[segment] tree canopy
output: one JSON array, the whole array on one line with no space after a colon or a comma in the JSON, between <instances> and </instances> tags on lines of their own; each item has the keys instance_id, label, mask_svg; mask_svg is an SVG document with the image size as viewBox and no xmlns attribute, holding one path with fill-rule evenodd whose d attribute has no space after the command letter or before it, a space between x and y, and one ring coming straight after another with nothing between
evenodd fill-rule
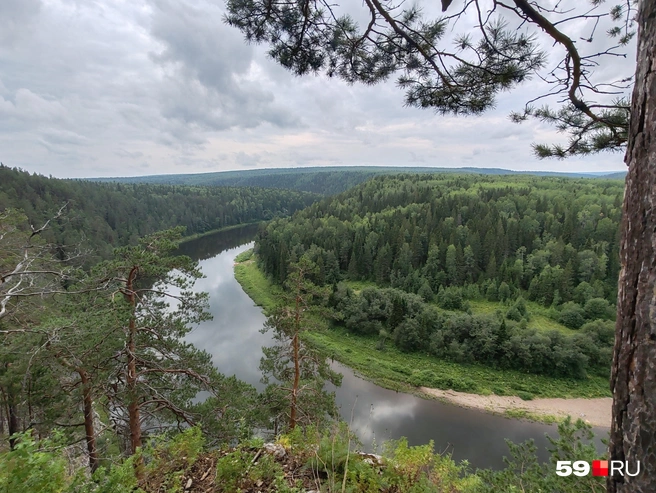
<instances>
[{"instance_id":1,"label":"tree canopy","mask_svg":"<svg viewBox=\"0 0 656 493\"><path fill-rule=\"evenodd\" d=\"M228 226L265 220L289 214L310 204L318 197L314 194L285 190L275 190L255 187L179 186L152 184L97 183L79 180L63 180L30 173L0 164L0 212L9 207L22 210L31 224L40 226L50 219L49 226L42 233L44 240L59 247L59 258L64 259L77 248L92 249L94 254L89 257L88 264L111 257L113 247L137 244L139 238L157 231L178 226L185 226L186 234L193 235ZM65 211L57 212L66 203Z\"/></svg>"},{"instance_id":2,"label":"tree canopy","mask_svg":"<svg viewBox=\"0 0 656 493\"><path fill-rule=\"evenodd\" d=\"M532 78L545 82L544 92L525 104L524 108L511 115L516 122L532 117L551 123L570 136L568 144L534 144L534 150L541 158L622 149L626 145L632 72L609 75L599 68L617 58L626 56L623 50L635 35L634 15L637 1L630 0L610 6L602 0L575 1L483 0L442 1L442 13L436 12L436 4L396 2L389 0L364 0L358 12L347 4L315 0L292 2L282 0L228 0L227 22L241 30L248 41L268 44L270 57L298 75L321 72L352 82L374 84L396 75L399 87L405 90L406 103L410 106L433 109L439 113L460 115L479 114L494 107L497 95Z\"/></svg>"}]
</instances>

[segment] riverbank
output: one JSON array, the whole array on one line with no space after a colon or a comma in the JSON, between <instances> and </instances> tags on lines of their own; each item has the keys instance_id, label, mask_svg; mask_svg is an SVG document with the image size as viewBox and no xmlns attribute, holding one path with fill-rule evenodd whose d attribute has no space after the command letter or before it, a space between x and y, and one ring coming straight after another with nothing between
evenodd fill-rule
<instances>
[{"instance_id":1,"label":"riverbank","mask_svg":"<svg viewBox=\"0 0 656 493\"><path fill-rule=\"evenodd\" d=\"M379 339L351 334L342 327L331 327L325 318L310 314L322 329L305 332L304 339L328 357L332 358L351 368L365 378L382 387L414 394L427 398L437 398L459 405L483 410L512 417L547 422L558 421L569 414L574 418L594 416L589 422L598 426L609 426L610 418L606 421L605 414L596 415L595 409L599 407L610 411L610 394L607 380L600 377L593 377L583 380L559 379L507 370L499 370L479 365L461 365L420 353L403 353L390 343L385 344L381 349ZM271 284L258 268L248 253L239 257L235 266L235 277L254 302L266 312L275 306L279 298L281 288Z\"/></svg>"},{"instance_id":2,"label":"riverbank","mask_svg":"<svg viewBox=\"0 0 656 493\"><path fill-rule=\"evenodd\" d=\"M596 398L542 398L526 401L514 396L483 395L471 394L449 390L420 387L420 391L428 396L463 407L505 415L512 418L530 419L544 422L559 421L570 415L574 420L580 418L592 426L610 428L612 409L612 397Z\"/></svg>"}]
</instances>

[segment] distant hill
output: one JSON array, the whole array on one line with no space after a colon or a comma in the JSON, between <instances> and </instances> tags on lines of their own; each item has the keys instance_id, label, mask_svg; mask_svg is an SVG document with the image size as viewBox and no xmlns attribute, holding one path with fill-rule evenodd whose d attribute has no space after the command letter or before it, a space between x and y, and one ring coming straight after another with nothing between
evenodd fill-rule
<instances>
[{"instance_id":1,"label":"distant hill","mask_svg":"<svg viewBox=\"0 0 656 493\"><path fill-rule=\"evenodd\" d=\"M516 171L494 168L475 168L471 167L459 168L403 167L369 167L361 166L353 167L330 167L281 168L190 174L157 175L133 177L96 178L90 180L104 182L164 184L173 185L196 185L246 187L260 187L297 190L328 195L337 194L381 174L436 173L473 173L491 175L528 175L582 178L623 178L626 173L614 173L610 176L603 173L565 173L541 171L532 172Z\"/></svg>"},{"instance_id":2,"label":"distant hill","mask_svg":"<svg viewBox=\"0 0 656 493\"><path fill-rule=\"evenodd\" d=\"M136 243L139 237L161 230L177 226L185 226L187 234L192 235L229 226L272 219L276 217L289 215L309 205L321 197L317 195L293 190L267 189L259 187L224 187L176 186L160 183L98 183L90 181L51 178L0 165L0 212L8 208L22 209L32 224L40 225L53 216L62 205L67 204L65 216L53 222L43 236L48 241L60 246L82 246L93 249L99 257L106 258L111 254L113 247Z\"/></svg>"},{"instance_id":3,"label":"distant hill","mask_svg":"<svg viewBox=\"0 0 656 493\"><path fill-rule=\"evenodd\" d=\"M622 171L620 172L619 172L608 174L601 175L600 178L609 179L619 179L624 180L626 177L627 172L626 171Z\"/></svg>"}]
</instances>

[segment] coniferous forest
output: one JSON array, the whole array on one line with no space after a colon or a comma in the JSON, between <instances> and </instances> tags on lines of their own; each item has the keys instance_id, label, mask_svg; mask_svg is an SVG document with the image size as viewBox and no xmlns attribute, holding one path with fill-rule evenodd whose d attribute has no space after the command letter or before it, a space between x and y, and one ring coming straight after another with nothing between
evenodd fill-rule
<instances>
[{"instance_id":1,"label":"coniferous forest","mask_svg":"<svg viewBox=\"0 0 656 493\"><path fill-rule=\"evenodd\" d=\"M404 439L386 445L381 457L351 453L355 438L345 425L337 424L334 398L323 384L340 380L321 351L304 338L319 316L342 330L377 339L382 352L390 343L405 353L420 353L462 365L463 375L470 363L566 379L608 378L618 269L618 226L622 188L620 181L526 176L490 176L446 174L378 176L339 195L327 198L289 190L89 182L52 179L0 166L0 415L0 487L8 491L126 492L131 491L304 491L315 486L333 491L500 491L530 482L540 489L562 484L549 464L539 465L531 446L511 446L512 463L506 471L472 471L433 451L433 443L410 448ZM176 250L185 233L198 233L225 226L262 220L253 257L270 280L284 287L264 327L273 332L273 346L265 350L260 366L267 389L260 393L245 383L217 372L208 353L183 340L193 327L209 318L207 294L194 291L194 282L202 276L197 263ZM407 383L474 392L480 391L469 378L450 378L417 369ZM568 451L591 433L585 423L564 422L554 450ZM514 464L533 464L530 476L516 476ZM597 457L593 446L577 450L575 459ZM262 436L277 435L277 443L264 445ZM594 477L585 483L594 491L602 483ZM576 491L581 483L571 482L562 491Z\"/></svg>"},{"instance_id":2,"label":"coniferous forest","mask_svg":"<svg viewBox=\"0 0 656 493\"><path fill-rule=\"evenodd\" d=\"M318 266L312 280L319 285L332 285L334 291L327 302L333 309L333 319L353 332L392 339L402 351L418 351L463 363L475 362L498 368L509 368L558 377L585 378L590 372L608 376L613 338L614 303L619 266L617 253L622 186L621 182L535 177L431 176L380 176L341 195L318 202L288 219L273 220L260 232L256 246L262 270L280 283L287 279L289 263L306 256ZM544 330L533 327L531 311L544 314L566 330ZM496 303L496 313L480 314L478 309L483 301ZM356 281L361 289L353 290L348 284Z\"/></svg>"},{"instance_id":3,"label":"coniferous forest","mask_svg":"<svg viewBox=\"0 0 656 493\"><path fill-rule=\"evenodd\" d=\"M190 174L156 175L133 177L97 178L93 180L100 182L167 184L168 185L202 185L238 187L262 187L303 191L329 196L343 192L376 176L408 173L425 174L473 174L496 175L524 175L528 173L504 169L488 168L459 168L413 167L339 166L325 166L327 167L293 168L276 168ZM577 173L531 172L530 175L575 178L624 179L625 173L615 173L608 176L598 173Z\"/></svg>"},{"instance_id":4,"label":"coniferous forest","mask_svg":"<svg viewBox=\"0 0 656 493\"><path fill-rule=\"evenodd\" d=\"M309 193L287 190L276 190L254 187L230 187L182 186L143 184L100 183L78 180L63 180L30 173L0 165L0 210L11 208L23 210L32 224L43 223L65 204L67 211L42 234L46 240L63 248L73 248L81 244L94 250L96 259L110 257L113 247L136 244L139 238L157 231L183 225L186 235L193 235L233 225L272 219L277 216L290 214L312 203L318 196Z\"/></svg>"}]
</instances>

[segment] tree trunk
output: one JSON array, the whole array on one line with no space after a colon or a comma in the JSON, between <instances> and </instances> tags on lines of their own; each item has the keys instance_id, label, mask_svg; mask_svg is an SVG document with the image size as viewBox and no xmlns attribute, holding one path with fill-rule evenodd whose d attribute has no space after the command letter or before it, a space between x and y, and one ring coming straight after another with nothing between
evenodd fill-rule
<instances>
[{"instance_id":1,"label":"tree trunk","mask_svg":"<svg viewBox=\"0 0 656 493\"><path fill-rule=\"evenodd\" d=\"M298 293L296 297L295 318L295 330L292 342L293 348L294 370L294 377L291 400L290 421L290 431L295 428L297 421L297 400L300 381L299 341L301 300ZM300 291L300 280L298 290Z\"/></svg>"},{"instance_id":2,"label":"tree trunk","mask_svg":"<svg viewBox=\"0 0 656 493\"><path fill-rule=\"evenodd\" d=\"M631 119L625 160L629 168L627 177L623 210L622 237L620 253L621 269L619 283L616 336L611 377L611 388L614 398L609 451L611 460L629 461L629 470L634 471L640 461L640 474L635 477L617 475L608 478L608 492L656 492L656 78L653 67L656 62L656 0L642 0L640 4L638 18L639 29L636 80L632 98Z\"/></svg>"},{"instance_id":3,"label":"tree trunk","mask_svg":"<svg viewBox=\"0 0 656 493\"><path fill-rule=\"evenodd\" d=\"M8 387L4 388L0 387L0 389L6 409L7 421L7 429L9 440L10 450L14 450L16 439L11 436L19 432L19 424L15 406L15 398L9 385Z\"/></svg>"},{"instance_id":4,"label":"tree trunk","mask_svg":"<svg viewBox=\"0 0 656 493\"><path fill-rule=\"evenodd\" d=\"M96 471L99 465L99 461L96 446L96 442L93 418L93 404L91 392L91 382L88 373L82 369L77 369L81 379L83 392L84 414L84 419L86 440L89 457L89 465L92 473Z\"/></svg>"},{"instance_id":5,"label":"tree trunk","mask_svg":"<svg viewBox=\"0 0 656 493\"><path fill-rule=\"evenodd\" d=\"M126 381L128 393L128 412L130 436L130 450L133 456L142 445L140 414L140 408L137 390L136 340L136 332L137 332L135 319L136 303L136 295L134 291L134 284L138 271L138 267L134 266L129 273L126 285L126 296L131 306L131 312L128 329L127 354L127 372ZM135 463L135 469L137 478L141 479L143 472L143 459L139 457Z\"/></svg>"},{"instance_id":6,"label":"tree trunk","mask_svg":"<svg viewBox=\"0 0 656 493\"><path fill-rule=\"evenodd\" d=\"M130 319L128 349L127 370L127 380L128 398L129 400L128 409L131 449L131 454L135 454L138 448L142 447L141 437L140 416L140 412L137 393L137 373L135 353L136 349L135 338L135 324L134 319Z\"/></svg>"},{"instance_id":7,"label":"tree trunk","mask_svg":"<svg viewBox=\"0 0 656 493\"><path fill-rule=\"evenodd\" d=\"M8 398L7 410L8 412L8 431L9 437L10 450L14 450L16 443L17 439L14 434L19 433L19 421L17 413L13 393L12 395L9 390L7 394Z\"/></svg>"},{"instance_id":8,"label":"tree trunk","mask_svg":"<svg viewBox=\"0 0 656 493\"><path fill-rule=\"evenodd\" d=\"M290 430L294 429L297 423L297 402L299 383L300 372L299 359L299 348L298 333L294 334L293 342L294 366L295 368L291 399L290 422Z\"/></svg>"}]
</instances>

